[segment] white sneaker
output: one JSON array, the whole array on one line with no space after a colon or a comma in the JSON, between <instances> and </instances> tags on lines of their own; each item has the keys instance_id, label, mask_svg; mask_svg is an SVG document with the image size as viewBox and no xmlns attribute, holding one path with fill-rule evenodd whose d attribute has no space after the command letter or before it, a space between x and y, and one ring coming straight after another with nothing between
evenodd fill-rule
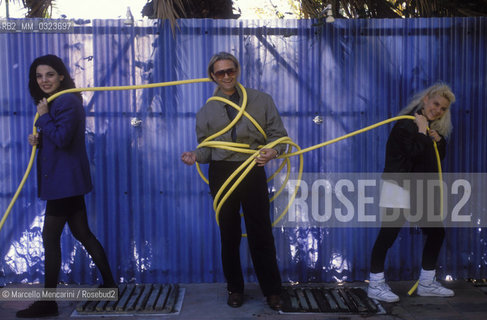
<instances>
[{"instance_id":1,"label":"white sneaker","mask_svg":"<svg viewBox=\"0 0 487 320\"><path fill-rule=\"evenodd\" d=\"M433 281L420 281L418 285L417 292L418 296L425 296L446 297L450 297L454 296L454 291L451 290L442 286L436 279L431 280Z\"/></svg>"},{"instance_id":2,"label":"white sneaker","mask_svg":"<svg viewBox=\"0 0 487 320\"><path fill-rule=\"evenodd\" d=\"M378 300L386 302L396 302L400 300L398 296L392 292L390 287L384 282L386 281L370 281L367 292L369 298Z\"/></svg>"}]
</instances>

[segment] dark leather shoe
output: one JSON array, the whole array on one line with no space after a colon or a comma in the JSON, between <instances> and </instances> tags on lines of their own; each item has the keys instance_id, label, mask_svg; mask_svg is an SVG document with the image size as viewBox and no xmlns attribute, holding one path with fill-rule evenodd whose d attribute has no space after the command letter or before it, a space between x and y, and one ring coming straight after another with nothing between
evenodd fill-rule
<instances>
[{"instance_id":1,"label":"dark leather shoe","mask_svg":"<svg viewBox=\"0 0 487 320\"><path fill-rule=\"evenodd\" d=\"M43 317L58 316L58 304L54 301L36 301L26 309L18 311L16 314L17 317L22 318L34 318Z\"/></svg>"},{"instance_id":2,"label":"dark leather shoe","mask_svg":"<svg viewBox=\"0 0 487 320\"><path fill-rule=\"evenodd\" d=\"M280 295L270 295L268 296L267 297L267 303L271 309L276 310L276 311L281 309L281 302Z\"/></svg>"},{"instance_id":3,"label":"dark leather shoe","mask_svg":"<svg viewBox=\"0 0 487 320\"><path fill-rule=\"evenodd\" d=\"M227 299L227 304L232 307L236 308L240 307L243 303L243 295L242 293L234 292L229 292L228 301Z\"/></svg>"}]
</instances>

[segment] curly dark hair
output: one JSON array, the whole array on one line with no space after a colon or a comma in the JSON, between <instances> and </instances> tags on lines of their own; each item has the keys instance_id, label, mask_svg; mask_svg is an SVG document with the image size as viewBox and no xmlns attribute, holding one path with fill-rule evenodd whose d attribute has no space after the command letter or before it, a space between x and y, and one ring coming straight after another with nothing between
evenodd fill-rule
<instances>
[{"instance_id":1,"label":"curly dark hair","mask_svg":"<svg viewBox=\"0 0 487 320\"><path fill-rule=\"evenodd\" d=\"M45 55L37 58L33 61L30 67L29 74L29 88L30 94L36 104L41 100L48 97L49 95L42 91L37 82L36 73L38 65L47 65L51 67L60 75L64 76L64 79L61 81L59 91L68 89L75 88L75 84L62 60L58 57L54 55ZM75 95L77 95L80 100L82 100L81 92L76 92Z\"/></svg>"}]
</instances>

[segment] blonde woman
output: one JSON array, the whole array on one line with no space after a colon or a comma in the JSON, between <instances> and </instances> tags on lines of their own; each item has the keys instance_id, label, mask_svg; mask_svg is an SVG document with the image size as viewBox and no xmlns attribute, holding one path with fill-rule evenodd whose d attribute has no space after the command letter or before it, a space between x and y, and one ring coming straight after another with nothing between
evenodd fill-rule
<instances>
[{"instance_id":1,"label":"blonde woman","mask_svg":"<svg viewBox=\"0 0 487 320\"><path fill-rule=\"evenodd\" d=\"M399 298L385 282L384 271L384 265L387 252L393 244L397 237L402 225L406 222L405 214L407 209L412 214L421 214L424 218L428 207L427 202L433 199L428 199L411 184L411 190L405 190L398 185L386 181L396 181L406 177L414 181L416 174L426 178L427 174L439 172L433 140L436 142L441 159L445 157L446 145L446 140L452 129L450 110L450 105L455 102L455 97L451 90L446 84L438 83L415 95L409 105L401 111L399 115L411 115L415 117L415 121L407 119L398 121L394 126L387 141L384 171L380 206L386 210L394 209L399 210L398 218L393 221L383 222L372 251L370 281L368 289L368 297L387 302L397 302ZM446 297L455 295L453 291L444 287L435 280L435 270L438 257L445 235L445 229L441 223L431 223L423 220L420 226L423 233L426 238L422 258L422 266L418 288L418 296L435 296Z\"/></svg>"}]
</instances>

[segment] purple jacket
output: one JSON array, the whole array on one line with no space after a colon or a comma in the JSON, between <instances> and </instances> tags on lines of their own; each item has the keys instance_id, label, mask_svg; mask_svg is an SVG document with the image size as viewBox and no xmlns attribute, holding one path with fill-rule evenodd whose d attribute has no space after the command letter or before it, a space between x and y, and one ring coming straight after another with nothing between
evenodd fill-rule
<instances>
[{"instance_id":1,"label":"purple jacket","mask_svg":"<svg viewBox=\"0 0 487 320\"><path fill-rule=\"evenodd\" d=\"M86 194L92 190L92 186L89 163L85 143L85 112L81 101L75 94L63 94L50 103L49 112L39 117L35 125L40 131L40 142L37 157L38 195L42 200L51 200Z\"/></svg>"}]
</instances>

